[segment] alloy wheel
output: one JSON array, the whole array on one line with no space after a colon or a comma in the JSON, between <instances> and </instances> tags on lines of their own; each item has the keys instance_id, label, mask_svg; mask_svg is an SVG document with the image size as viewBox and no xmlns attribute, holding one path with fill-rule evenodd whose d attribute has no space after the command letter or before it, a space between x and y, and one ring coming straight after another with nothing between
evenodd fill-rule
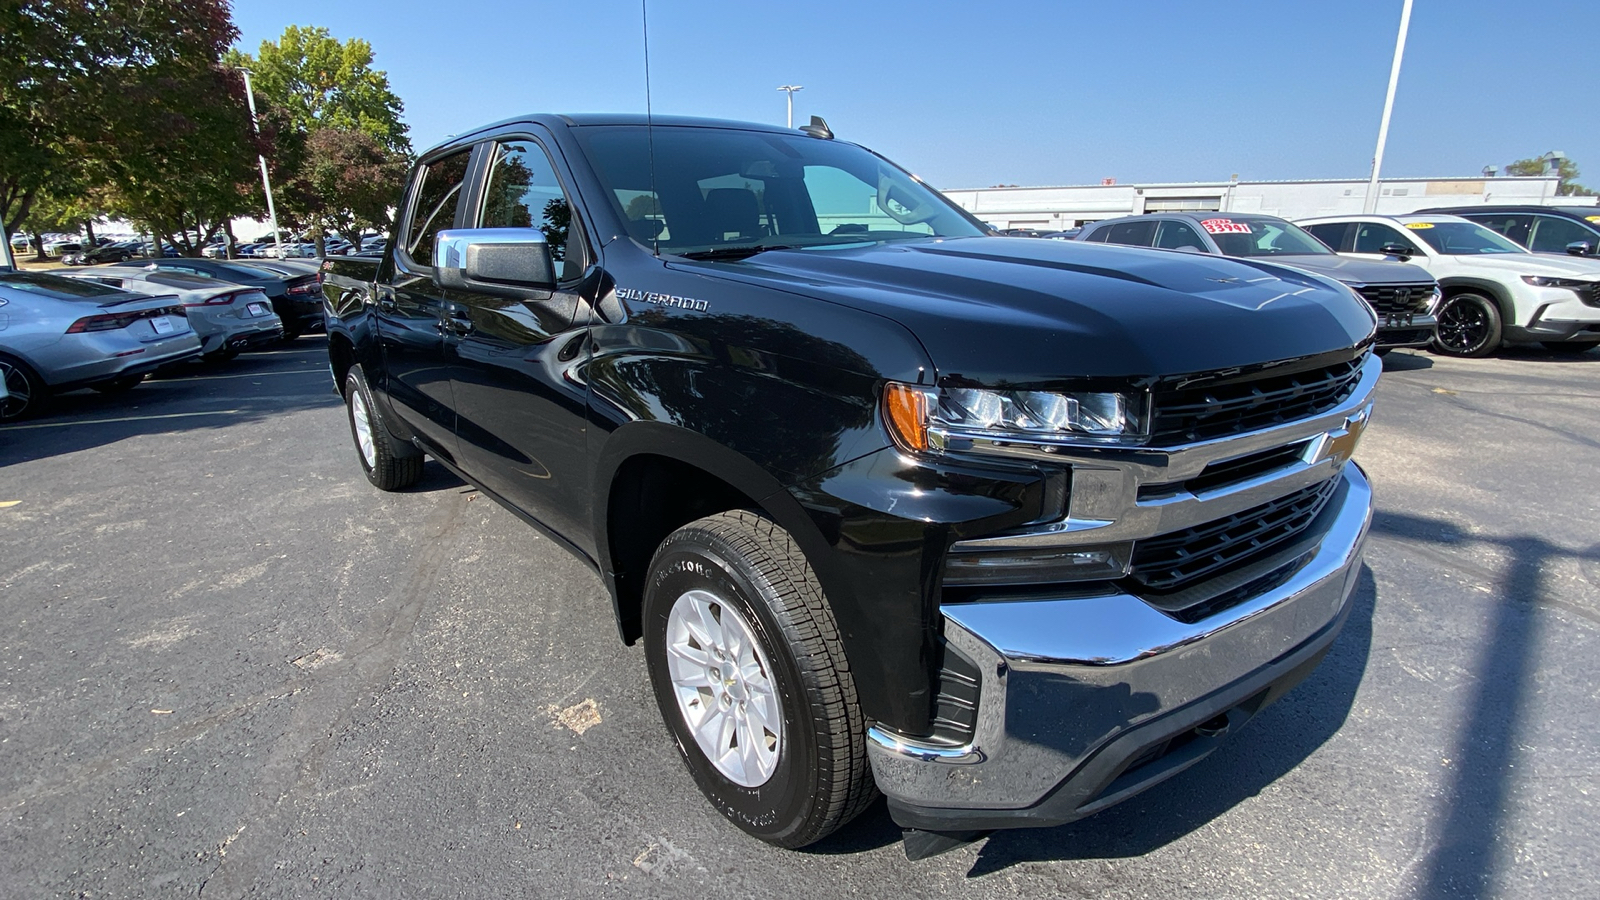
<instances>
[{"instance_id":1,"label":"alloy wheel","mask_svg":"<svg viewBox=\"0 0 1600 900\"><path fill-rule=\"evenodd\" d=\"M777 766L783 743L782 712L769 664L748 623L732 606L708 591L696 589L681 594L669 612L666 630L667 660L678 709L703 754L722 775L734 783L747 788L759 787L771 778Z\"/></svg>"}]
</instances>

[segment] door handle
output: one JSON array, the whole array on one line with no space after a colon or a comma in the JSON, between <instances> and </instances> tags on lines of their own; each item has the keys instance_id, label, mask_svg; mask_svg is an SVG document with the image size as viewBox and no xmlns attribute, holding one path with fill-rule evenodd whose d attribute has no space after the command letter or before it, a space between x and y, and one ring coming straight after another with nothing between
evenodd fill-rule
<instances>
[{"instance_id":1,"label":"door handle","mask_svg":"<svg viewBox=\"0 0 1600 900\"><path fill-rule=\"evenodd\" d=\"M393 290L379 289L374 292L374 303L381 310L387 312L393 312L398 309Z\"/></svg>"},{"instance_id":2,"label":"door handle","mask_svg":"<svg viewBox=\"0 0 1600 900\"><path fill-rule=\"evenodd\" d=\"M443 326L448 332L457 335L466 335L472 333L475 327L470 317L450 312L445 318Z\"/></svg>"}]
</instances>

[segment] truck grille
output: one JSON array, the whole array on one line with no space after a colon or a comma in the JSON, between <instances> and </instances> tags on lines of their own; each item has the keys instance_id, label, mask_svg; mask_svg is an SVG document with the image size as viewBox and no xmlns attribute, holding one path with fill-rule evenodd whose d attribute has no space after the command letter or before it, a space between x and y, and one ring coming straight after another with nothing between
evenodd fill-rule
<instances>
[{"instance_id":1,"label":"truck grille","mask_svg":"<svg viewBox=\"0 0 1600 900\"><path fill-rule=\"evenodd\" d=\"M1143 587L1155 590L1173 590L1255 557L1297 536L1317 517L1331 497L1339 482L1337 477L1247 510L1207 523L1137 543L1132 558L1131 579Z\"/></svg>"},{"instance_id":2,"label":"truck grille","mask_svg":"<svg viewBox=\"0 0 1600 900\"><path fill-rule=\"evenodd\" d=\"M1174 389L1158 389L1153 393L1152 444L1182 443L1228 436L1314 416L1332 409L1351 394L1359 380L1366 353L1355 358L1327 366L1285 374L1266 374L1262 377Z\"/></svg>"},{"instance_id":3,"label":"truck grille","mask_svg":"<svg viewBox=\"0 0 1600 900\"><path fill-rule=\"evenodd\" d=\"M1435 285L1431 282L1418 283L1369 285L1358 289L1358 293L1362 296L1380 318L1421 312L1425 310L1427 301L1432 295Z\"/></svg>"}]
</instances>

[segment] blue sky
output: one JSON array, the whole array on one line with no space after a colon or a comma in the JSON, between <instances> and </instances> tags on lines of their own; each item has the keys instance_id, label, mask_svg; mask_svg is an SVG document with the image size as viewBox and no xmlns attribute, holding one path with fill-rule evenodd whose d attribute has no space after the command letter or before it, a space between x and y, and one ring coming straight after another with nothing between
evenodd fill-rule
<instances>
[{"instance_id":1,"label":"blue sky","mask_svg":"<svg viewBox=\"0 0 1600 900\"><path fill-rule=\"evenodd\" d=\"M1110 176L1122 182L1365 177L1370 167L1402 0L1299 0L946 2L649 0L651 82L654 112L783 123L784 96L776 86L797 83L796 122L820 113L840 137L875 148L942 188L1093 183ZM251 52L291 24L325 26L338 38L364 37L401 100L418 150L459 131L524 112L645 111L645 90L639 0L360 0L233 0L241 47ZM1583 182L1600 189L1600 116L1595 116L1600 1L1560 0L1523 4L1474 0L1416 0L1383 171L1392 176L1469 175L1489 165L1563 149L1584 170Z\"/></svg>"}]
</instances>

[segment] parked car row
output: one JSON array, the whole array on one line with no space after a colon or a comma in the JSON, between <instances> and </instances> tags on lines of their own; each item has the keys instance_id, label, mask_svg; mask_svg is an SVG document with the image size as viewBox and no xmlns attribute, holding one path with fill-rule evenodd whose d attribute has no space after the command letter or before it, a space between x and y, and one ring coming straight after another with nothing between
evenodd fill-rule
<instances>
[{"instance_id":1,"label":"parked car row","mask_svg":"<svg viewBox=\"0 0 1600 900\"><path fill-rule=\"evenodd\" d=\"M1600 217L1592 208L1474 207L1397 216L1339 216L1305 219L1296 224L1275 216L1227 212L1154 213L1101 221L1084 227L1075 240L1234 257L1279 267L1287 266L1341 282L1364 299L1380 322L1377 343L1380 354L1398 347L1427 347L1446 356L1479 357L1493 353L1507 341L1538 342L1553 350L1579 353L1600 345L1600 262L1594 257L1600 244Z\"/></svg>"}]
</instances>

